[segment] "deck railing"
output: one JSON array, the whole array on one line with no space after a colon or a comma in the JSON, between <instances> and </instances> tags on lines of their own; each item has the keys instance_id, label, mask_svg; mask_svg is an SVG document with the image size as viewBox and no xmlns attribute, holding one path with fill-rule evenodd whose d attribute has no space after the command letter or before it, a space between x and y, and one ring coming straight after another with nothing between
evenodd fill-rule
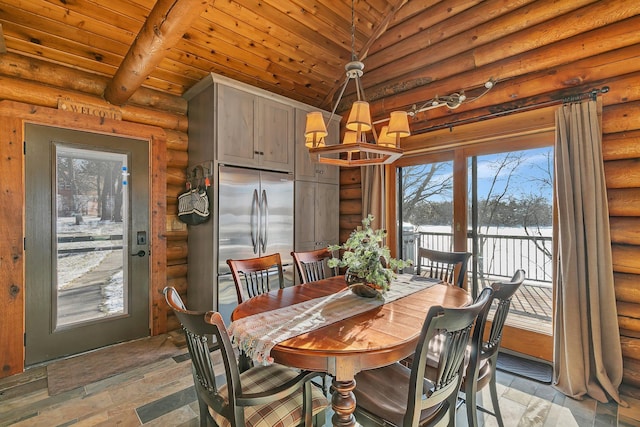
<instances>
[{"instance_id":1,"label":"deck railing","mask_svg":"<svg viewBox=\"0 0 640 427\"><path fill-rule=\"evenodd\" d=\"M552 237L534 236L487 234L477 234L480 245L477 258L480 277L488 276L509 278L515 270L521 268L525 270L527 275L525 279L550 284L552 279ZM417 232L403 234L403 257L415 260L418 246L441 251L451 251L453 247L453 238L452 233L435 232ZM468 247L472 248L472 239L469 238Z\"/></svg>"}]
</instances>

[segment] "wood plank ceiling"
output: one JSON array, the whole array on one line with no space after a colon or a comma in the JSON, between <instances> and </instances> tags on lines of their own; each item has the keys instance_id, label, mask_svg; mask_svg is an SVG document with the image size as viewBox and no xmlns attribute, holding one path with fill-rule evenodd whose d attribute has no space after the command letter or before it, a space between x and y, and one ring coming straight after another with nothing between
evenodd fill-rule
<instances>
[{"instance_id":1,"label":"wood plank ceiling","mask_svg":"<svg viewBox=\"0 0 640 427\"><path fill-rule=\"evenodd\" d=\"M331 109L334 98L345 77L344 66L351 58L351 0L1 0L0 5L0 22L8 55L21 55L90 72L111 80L111 91L122 86L115 73L124 73L123 61L137 38L143 49L128 55L156 60L130 64L129 74L139 74L142 87L180 96L210 72L221 74L320 108ZM597 29L630 19L640 13L640 2L620 0L595 1L591 0L355 0L355 51L365 64L364 89L375 116L379 117L394 109L407 109L439 95L444 95L464 89L469 97L481 92L483 83L492 77L500 84L539 70L579 59L579 53L568 52L566 57L544 57L544 48L564 42L569 48L573 39L597 33ZM619 46L637 43L637 39L620 32ZM423 113L421 120L446 116L447 111ZM539 52L537 63L524 62L524 55ZM354 89L350 83L343 104L353 101ZM197 11L191 18L185 10L175 13L185 4ZM513 93L503 93L506 103L519 95ZM119 99L106 96L107 100L126 102L126 95ZM469 102L459 110L479 108ZM155 6L161 13L157 16L150 15ZM162 41L154 46L153 33ZM148 32L141 31L148 19ZM638 27L631 22L630 29Z\"/></svg>"}]
</instances>

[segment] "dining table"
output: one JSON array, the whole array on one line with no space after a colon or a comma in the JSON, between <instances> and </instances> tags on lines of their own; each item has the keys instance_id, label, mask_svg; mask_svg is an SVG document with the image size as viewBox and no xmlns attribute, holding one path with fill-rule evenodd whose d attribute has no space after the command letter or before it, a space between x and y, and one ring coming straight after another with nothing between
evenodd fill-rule
<instances>
[{"instance_id":1,"label":"dining table","mask_svg":"<svg viewBox=\"0 0 640 427\"><path fill-rule=\"evenodd\" d=\"M360 371L378 368L401 360L414 353L427 312L432 306L461 307L472 302L469 293L464 289L432 279L410 274L398 274L382 298L365 298L351 292L343 276L336 276L317 281L270 291L252 298L238 305L233 312L229 331L235 343L257 363L277 363L299 369L328 373L333 377L331 403L333 411L332 422L334 426L355 426L356 401L353 391L356 386L355 375Z\"/></svg>"}]
</instances>

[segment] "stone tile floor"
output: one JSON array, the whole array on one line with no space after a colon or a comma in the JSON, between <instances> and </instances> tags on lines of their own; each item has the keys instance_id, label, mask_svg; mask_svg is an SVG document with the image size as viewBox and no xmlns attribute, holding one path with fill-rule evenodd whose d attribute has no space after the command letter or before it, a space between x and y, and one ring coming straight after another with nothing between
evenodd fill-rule
<instances>
[{"instance_id":1,"label":"stone tile floor","mask_svg":"<svg viewBox=\"0 0 640 427\"><path fill-rule=\"evenodd\" d=\"M153 426L199 426L197 404L190 369L190 363L186 354L138 368L55 396L49 396L46 387L16 397L4 398L0 394L0 426ZM620 420L618 406L614 403L602 404L590 399L578 401L565 397L551 386L528 380L503 372L498 372L500 403L506 427L519 426L563 427L640 426L640 418ZM457 426L467 426L465 405L459 408L457 416ZM488 427L498 425L492 416L481 414L480 425ZM490 408L490 398L487 390L483 390L478 403L485 401ZM327 412L325 425L330 426L331 412Z\"/></svg>"}]
</instances>

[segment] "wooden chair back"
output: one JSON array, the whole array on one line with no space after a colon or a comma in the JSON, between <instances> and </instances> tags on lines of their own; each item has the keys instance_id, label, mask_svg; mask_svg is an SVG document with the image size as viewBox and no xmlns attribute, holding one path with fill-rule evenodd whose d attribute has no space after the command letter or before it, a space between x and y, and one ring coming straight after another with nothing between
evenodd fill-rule
<instances>
[{"instance_id":1,"label":"wooden chair back","mask_svg":"<svg viewBox=\"0 0 640 427\"><path fill-rule=\"evenodd\" d=\"M252 297L270 291L274 282L278 285L280 289L284 288L284 278L281 258L279 252L266 256L248 259L238 260L229 259L226 261L230 268L235 285L237 294L238 305Z\"/></svg>"},{"instance_id":2,"label":"wooden chair back","mask_svg":"<svg viewBox=\"0 0 640 427\"><path fill-rule=\"evenodd\" d=\"M220 387L225 383L219 384L216 380L216 375L211 357L211 351L216 350L220 351L223 359L226 372L226 379L233 391L240 383L240 375L230 339L223 321L219 314L220 321L215 324L210 324L205 321L205 312L187 310L177 291L172 287L166 287L163 292L167 303L173 311L183 327L189 353L191 357L193 378L199 404L201 425L206 425L207 420L214 422L207 408L210 407L217 411L224 410L221 398L215 398L219 395ZM210 342L210 337L214 337L216 342Z\"/></svg>"},{"instance_id":3,"label":"wooden chair back","mask_svg":"<svg viewBox=\"0 0 640 427\"><path fill-rule=\"evenodd\" d=\"M293 370L280 365L260 366L243 373L241 377L233 346L223 319L218 312L210 311L205 313L187 310L177 291L172 287L166 287L163 291L167 303L173 310L183 327L192 364L192 374L199 404L200 426L219 425L230 425L234 427L241 427L263 425L312 426L312 416L326 407L328 403L322 392L311 386L310 380L319 374L314 372ZM221 356L224 373L221 368L217 380L211 351L219 351ZM283 406L299 414L299 422L288 412L281 413ZM264 378L270 378L266 384Z\"/></svg>"},{"instance_id":4,"label":"wooden chair back","mask_svg":"<svg viewBox=\"0 0 640 427\"><path fill-rule=\"evenodd\" d=\"M357 388L355 390L357 406L356 412L358 420L372 420L375 425L421 426L446 425L454 425L458 392L464 374L466 353L468 345L479 345L477 335L473 332L479 318L485 315L489 307L492 289L487 288L479 296L472 305L460 308L431 307L425 319L410 368L398 363L375 370L361 372L356 377ZM400 388L398 384L408 384ZM385 405L378 404L382 399Z\"/></svg>"},{"instance_id":5,"label":"wooden chair back","mask_svg":"<svg viewBox=\"0 0 640 427\"><path fill-rule=\"evenodd\" d=\"M409 395L408 414L412 413L414 417L419 417L421 411L433 405L447 400L451 411L450 416L455 417L455 411L459 389L464 375L465 363L465 358L468 346L479 346L479 338L472 333L477 320L485 316L489 307L492 291L487 289L478 296L472 305L462 308L432 308L427 315L423 330L414 355L411 378L424 379L426 371L435 372L435 377L428 378L434 386L429 390L423 390L424 381L415 380L415 386L411 387ZM433 340L439 344L438 358L435 371L431 371L428 365L432 363L428 358ZM427 403L422 400L423 393L427 395Z\"/></svg>"},{"instance_id":6,"label":"wooden chair back","mask_svg":"<svg viewBox=\"0 0 640 427\"><path fill-rule=\"evenodd\" d=\"M482 324L476 326L480 346L471 348L470 355L462 388L465 394L465 399L467 410L468 425L472 427L478 427L476 393L489 383L493 409L493 413L482 407L482 411L495 416L500 427L505 427L498 403L495 372L504 326L509 311L512 298L524 281L526 274L524 270L520 269L515 272L510 281L496 282L490 286L493 291L489 307L496 301L496 308L491 321L491 328L486 341L483 337L486 323L490 320L488 314L481 320Z\"/></svg>"},{"instance_id":7,"label":"wooden chair back","mask_svg":"<svg viewBox=\"0 0 640 427\"><path fill-rule=\"evenodd\" d=\"M493 296L493 301L497 301L497 306L494 314L491 320L491 327L488 340L483 342L482 357L487 358L492 356L498 352L501 342L505 322L510 309L512 298L524 281L526 274L524 270L518 269L514 274L510 281L496 282L491 285L494 291Z\"/></svg>"},{"instance_id":8,"label":"wooden chair back","mask_svg":"<svg viewBox=\"0 0 640 427\"><path fill-rule=\"evenodd\" d=\"M468 258L472 255L467 252L445 252L419 247L417 257L417 274L427 277L435 278L462 288L464 285L464 280L466 275Z\"/></svg>"},{"instance_id":9,"label":"wooden chair back","mask_svg":"<svg viewBox=\"0 0 640 427\"><path fill-rule=\"evenodd\" d=\"M321 249L301 252L290 252L293 258L298 272L301 284L319 280L336 275L337 274L336 269L330 269L327 265L327 261L332 255L330 251L326 248Z\"/></svg>"}]
</instances>

